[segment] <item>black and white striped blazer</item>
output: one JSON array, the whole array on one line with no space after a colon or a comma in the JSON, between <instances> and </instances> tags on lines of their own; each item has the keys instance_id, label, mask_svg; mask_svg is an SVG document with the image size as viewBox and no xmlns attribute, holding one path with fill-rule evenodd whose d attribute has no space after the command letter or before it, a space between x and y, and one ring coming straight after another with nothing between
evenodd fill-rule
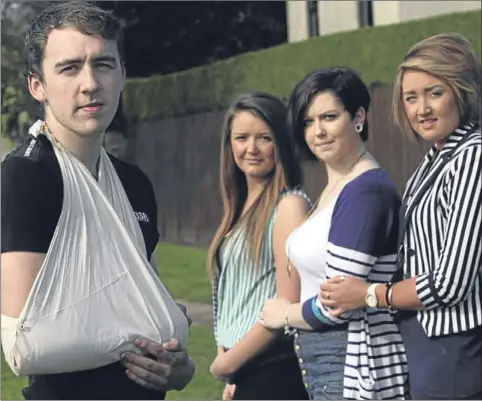
<instances>
[{"instance_id":1,"label":"black and white striped blazer","mask_svg":"<svg viewBox=\"0 0 482 401\"><path fill-rule=\"evenodd\" d=\"M406 204L405 217L409 216L403 241L404 274L406 278L417 276L416 291L425 309L417 313L418 319L429 337L458 333L482 326L482 177L481 173L482 153L482 137L479 125L472 123L458 128L448 137L442 149L438 151L435 146L431 148L408 182L404 195Z\"/></svg>"}]
</instances>

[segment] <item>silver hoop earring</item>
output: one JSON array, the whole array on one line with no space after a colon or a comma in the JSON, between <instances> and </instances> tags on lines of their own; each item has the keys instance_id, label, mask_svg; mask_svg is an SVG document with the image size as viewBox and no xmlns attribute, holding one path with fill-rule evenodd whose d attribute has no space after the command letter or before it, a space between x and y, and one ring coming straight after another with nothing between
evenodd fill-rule
<instances>
[{"instance_id":1,"label":"silver hoop earring","mask_svg":"<svg viewBox=\"0 0 482 401\"><path fill-rule=\"evenodd\" d=\"M361 133L363 129L363 124L359 123L358 123L355 125L355 129L357 133Z\"/></svg>"}]
</instances>

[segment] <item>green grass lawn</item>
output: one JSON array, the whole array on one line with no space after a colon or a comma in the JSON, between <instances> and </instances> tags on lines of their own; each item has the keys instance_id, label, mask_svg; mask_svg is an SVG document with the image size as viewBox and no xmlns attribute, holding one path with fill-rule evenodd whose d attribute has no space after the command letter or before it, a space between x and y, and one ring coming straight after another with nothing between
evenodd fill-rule
<instances>
[{"instance_id":1,"label":"green grass lawn","mask_svg":"<svg viewBox=\"0 0 482 401\"><path fill-rule=\"evenodd\" d=\"M2 351L1 378L1 389L0 396L1 400L19 400L23 399L21 392L21 390L25 385L28 379L24 378L19 378L13 374L5 360Z\"/></svg>"},{"instance_id":2,"label":"green grass lawn","mask_svg":"<svg viewBox=\"0 0 482 401\"><path fill-rule=\"evenodd\" d=\"M211 302L211 288L206 271L206 252L197 248L168 244L159 243L156 249L156 257L160 278L166 286L171 294L176 299L180 299L188 301L198 301Z\"/></svg>"},{"instance_id":3,"label":"green grass lawn","mask_svg":"<svg viewBox=\"0 0 482 401\"><path fill-rule=\"evenodd\" d=\"M190 333L188 349L190 356L194 361L196 365L196 370L194 378L190 384L181 392L169 392L166 399L173 400L192 400L196 399L211 400L217 400L221 399L222 392L224 385L213 377L209 372L209 367L216 355L216 348L214 342L213 334L212 330L194 324L190 329Z\"/></svg>"}]
</instances>

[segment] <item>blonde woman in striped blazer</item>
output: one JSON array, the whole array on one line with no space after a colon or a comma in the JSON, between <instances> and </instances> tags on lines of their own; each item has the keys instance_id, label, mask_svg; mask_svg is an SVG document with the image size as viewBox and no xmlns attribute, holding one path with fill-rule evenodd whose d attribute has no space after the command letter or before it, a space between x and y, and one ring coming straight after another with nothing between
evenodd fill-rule
<instances>
[{"instance_id":1,"label":"blonde woman in striped blazer","mask_svg":"<svg viewBox=\"0 0 482 401\"><path fill-rule=\"evenodd\" d=\"M267 301L260 317L261 323L270 328L284 327L298 329L295 333L295 346L305 384L312 399L322 400L337 399L404 399L408 380L405 350L399 331L389 311L366 309L333 317L318 300L319 287L323 280L341 274L360 278L366 283L388 281L396 271L396 253L400 197L392 181L366 149L364 143L368 134L368 124L366 118L370 103L370 97L367 87L355 72L347 68L328 68L313 71L298 84L290 98L289 111L296 140L308 157L324 162L329 180L315 208L307 220L290 235L286 245L287 254L292 265L298 272L301 280L301 303L294 303L281 299Z\"/></svg>"},{"instance_id":2,"label":"blonde woman in striped blazer","mask_svg":"<svg viewBox=\"0 0 482 401\"><path fill-rule=\"evenodd\" d=\"M411 48L400 65L395 83L393 103L395 122L406 134L430 141L433 145L409 180L403 197L402 220L399 254L399 274L391 284L375 286L374 303L381 308L400 309L400 328L407 351L412 399L482 399L482 174L482 137L480 127L481 83L481 66L472 44L459 34L448 33L433 36L418 43ZM347 310L353 310L365 306L366 284L358 280L333 278L332 282L321 287L321 302L326 306L339 308L334 314Z\"/></svg>"},{"instance_id":3,"label":"blonde woman in striped blazer","mask_svg":"<svg viewBox=\"0 0 482 401\"><path fill-rule=\"evenodd\" d=\"M280 99L265 93L252 92L239 95L227 112L223 128L220 159L221 191L224 208L223 218L211 245L208 255L208 266L213 284L214 325L218 354L210 369L212 374L227 382L222 399L308 399L302 380L291 341L283 336L283 332L267 329L257 322L259 313L266 299L277 296L295 301L299 299L299 281L296 275L289 277L286 270L287 260L284 251L284 244L289 233L302 222L310 206L310 201L304 191L297 189L301 184L301 169L286 129L286 106Z\"/></svg>"}]
</instances>

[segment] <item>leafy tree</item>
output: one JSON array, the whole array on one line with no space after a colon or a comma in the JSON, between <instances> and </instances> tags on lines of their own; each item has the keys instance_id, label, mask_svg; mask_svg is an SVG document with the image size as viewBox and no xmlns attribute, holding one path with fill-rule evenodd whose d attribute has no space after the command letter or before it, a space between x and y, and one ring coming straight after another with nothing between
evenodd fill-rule
<instances>
[{"instance_id":1,"label":"leafy tree","mask_svg":"<svg viewBox=\"0 0 482 401\"><path fill-rule=\"evenodd\" d=\"M112 9L118 17L125 21L125 42L127 75L137 77L171 73L210 63L246 52L265 48L286 42L286 6L284 1L267 2L263 1L177 1L133 2L102 1L97 4L107 9Z\"/></svg>"},{"instance_id":2,"label":"leafy tree","mask_svg":"<svg viewBox=\"0 0 482 401\"><path fill-rule=\"evenodd\" d=\"M3 1L0 8L2 41L1 48L1 94L2 98L1 111L1 117L2 136L8 136L13 139L19 141L26 136L28 128L36 114L37 106L29 94L24 75L24 37L29 24L33 17L52 2L47 1L37 2L27 2Z\"/></svg>"},{"instance_id":3,"label":"leafy tree","mask_svg":"<svg viewBox=\"0 0 482 401\"><path fill-rule=\"evenodd\" d=\"M139 77L157 74L166 74L207 64L245 52L264 48L286 42L286 17L285 2L281 1L270 2L262 1L213 1L203 2L195 1L101 1L96 2L101 8L110 9L125 22L125 45L127 73L129 77ZM26 31L31 19L54 1L22 1L8 0L0 2L1 12L1 30L2 36L1 55L2 81L1 85L2 105L2 135L7 135L16 140L21 140L26 134L26 129L33 118L38 117L38 108L29 93L23 73L24 64L23 43Z\"/></svg>"}]
</instances>

